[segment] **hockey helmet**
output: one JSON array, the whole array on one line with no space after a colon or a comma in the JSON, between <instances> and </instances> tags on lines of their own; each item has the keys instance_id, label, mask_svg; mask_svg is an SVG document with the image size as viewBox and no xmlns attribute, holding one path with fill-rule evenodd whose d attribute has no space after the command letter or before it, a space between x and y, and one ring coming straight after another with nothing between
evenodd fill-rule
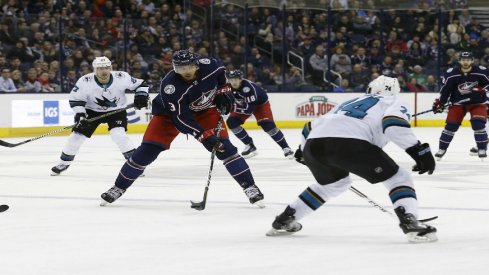
<instances>
[{"instance_id":1,"label":"hockey helmet","mask_svg":"<svg viewBox=\"0 0 489 275\"><path fill-rule=\"evenodd\" d=\"M233 78L239 78L241 79L243 75L243 74L241 70L231 70L228 74L228 76L226 76L230 79Z\"/></svg>"},{"instance_id":2,"label":"hockey helmet","mask_svg":"<svg viewBox=\"0 0 489 275\"><path fill-rule=\"evenodd\" d=\"M464 51L465 52L461 52L460 55L460 59L472 59L473 61L474 57L474 56L472 52Z\"/></svg>"},{"instance_id":3,"label":"hockey helmet","mask_svg":"<svg viewBox=\"0 0 489 275\"><path fill-rule=\"evenodd\" d=\"M398 81L397 78L388 77L388 76L381 75L369 83L367 91L367 94L377 94L385 96L392 96L396 95L400 93L400 86Z\"/></svg>"},{"instance_id":4,"label":"hockey helmet","mask_svg":"<svg viewBox=\"0 0 489 275\"><path fill-rule=\"evenodd\" d=\"M98 68L109 67L111 71L112 69L111 60L104 56L100 56L102 57L97 57L93 60L92 65L94 72Z\"/></svg>"}]
</instances>

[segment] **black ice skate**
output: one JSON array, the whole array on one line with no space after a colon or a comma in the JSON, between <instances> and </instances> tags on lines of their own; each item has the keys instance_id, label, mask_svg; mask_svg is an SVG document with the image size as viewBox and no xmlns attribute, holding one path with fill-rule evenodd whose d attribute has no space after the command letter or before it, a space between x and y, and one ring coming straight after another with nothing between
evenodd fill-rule
<instances>
[{"instance_id":1,"label":"black ice skate","mask_svg":"<svg viewBox=\"0 0 489 275\"><path fill-rule=\"evenodd\" d=\"M299 231L302 229L302 225L295 220L294 214L297 211L289 206L287 206L283 213L276 217L272 224L272 228L266 234L266 236L272 236L289 235Z\"/></svg>"},{"instance_id":2,"label":"black ice skate","mask_svg":"<svg viewBox=\"0 0 489 275\"><path fill-rule=\"evenodd\" d=\"M60 175L63 171L67 170L70 165L63 164L59 164L51 168L52 174L51 172L51 176L56 176Z\"/></svg>"},{"instance_id":3,"label":"black ice skate","mask_svg":"<svg viewBox=\"0 0 489 275\"><path fill-rule=\"evenodd\" d=\"M294 152L291 148L287 147L285 147L284 149L283 147L284 156L289 159L294 159Z\"/></svg>"},{"instance_id":4,"label":"black ice skate","mask_svg":"<svg viewBox=\"0 0 489 275\"><path fill-rule=\"evenodd\" d=\"M444 155L445 155L446 151L445 149L439 149L437 153L435 154L435 158L436 157L439 162Z\"/></svg>"},{"instance_id":5,"label":"black ice skate","mask_svg":"<svg viewBox=\"0 0 489 275\"><path fill-rule=\"evenodd\" d=\"M247 159L257 155L258 154L257 149L253 143L249 143L251 144L246 145L244 150L243 150L241 154L243 158Z\"/></svg>"},{"instance_id":6,"label":"black ice skate","mask_svg":"<svg viewBox=\"0 0 489 275\"><path fill-rule=\"evenodd\" d=\"M263 203L264 196L256 185L253 185L245 189L244 190L245 195L246 194L249 199L250 203L259 207L260 208L264 208L265 206Z\"/></svg>"},{"instance_id":7,"label":"black ice skate","mask_svg":"<svg viewBox=\"0 0 489 275\"><path fill-rule=\"evenodd\" d=\"M470 153L468 153L472 156L478 156L478 149L477 147L473 147L470 149Z\"/></svg>"},{"instance_id":8,"label":"black ice skate","mask_svg":"<svg viewBox=\"0 0 489 275\"><path fill-rule=\"evenodd\" d=\"M124 194L126 190L116 187L118 186L113 186L106 192L101 195L102 201L100 204L100 206L104 206L108 204L108 203L112 203Z\"/></svg>"},{"instance_id":9,"label":"black ice skate","mask_svg":"<svg viewBox=\"0 0 489 275\"><path fill-rule=\"evenodd\" d=\"M434 226L427 225L418 221L412 213L406 213L404 207L400 206L395 209L395 212L398 217L400 221L400 227L406 235L409 242L414 243L434 242L438 240L436 234L437 230Z\"/></svg>"}]
</instances>

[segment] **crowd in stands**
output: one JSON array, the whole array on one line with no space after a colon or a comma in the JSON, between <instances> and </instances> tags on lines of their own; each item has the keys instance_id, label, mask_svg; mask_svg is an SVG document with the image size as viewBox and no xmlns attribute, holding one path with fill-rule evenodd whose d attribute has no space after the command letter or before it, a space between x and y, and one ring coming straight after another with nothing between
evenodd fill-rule
<instances>
[{"instance_id":1,"label":"crowd in stands","mask_svg":"<svg viewBox=\"0 0 489 275\"><path fill-rule=\"evenodd\" d=\"M0 5L0 92L69 92L80 76L92 72L91 63L95 56L104 55L111 59L114 70L126 70L135 77L146 79L154 92L164 74L172 69L171 58L174 51L188 47L203 56L213 54L222 60L228 69L240 68L246 71L246 78L259 83L271 91L281 91L280 86L292 87L292 91L309 91L364 92L366 83L380 74L397 77L404 92L438 91L438 56L441 63L441 72L457 63L458 51L473 51L478 65L489 65L489 33L469 11L465 0L416 0L419 9L407 10L390 10L380 13L372 1L346 0L318 0L326 6L328 2L334 8L331 29L328 33L328 18L326 10L310 9L288 10L286 21L279 9L251 7L248 12L248 21L244 22L244 8L230 4L215 6L214 38L210 38L210 20L195 15L191 7L197 4L205 5L200 9L209 11L209 1L203 0L186 1L180 0L131 0L127 1L103 0L27 1L1 0ZM282 58L289 50L304 59L304 67L298 64L286 65L285 80L282 73ZM443 8L441 37L439 33L437 8ZM332 86L323 80L323 76L336 85ZM59 32L60 19L62 23L62 36ZM282 47L286 37L287 51ZM243 36L246 25L247 37Z\"/></svg>"}]
</instances>

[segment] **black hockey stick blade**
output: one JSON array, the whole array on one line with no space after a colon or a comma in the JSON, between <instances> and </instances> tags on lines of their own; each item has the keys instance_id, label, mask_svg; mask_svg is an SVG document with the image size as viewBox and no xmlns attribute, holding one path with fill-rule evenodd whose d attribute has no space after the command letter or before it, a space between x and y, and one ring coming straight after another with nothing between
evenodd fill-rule
<instances>
[{"instance_id":1,"label":"black hockey stick blade","mask_svg":"<svg viewBox=\"0 0 489 275\"><path fill-rule=\"evenodd\" d=\"M191 203L191 208L201 211L205 209L205 205L206 205L205 201L200 202L196 202L190 201Z\"/></svg>"},{"instance_id":2,"label":"black hockey stick blade","mask_svg":"<svg viewBox=\"0 0 489 275\"><path fill-rule=\"evenodd\" d=\"M0 140L0 146L7 147L14 147L18 146L18 144L14 144L6 142L2 140Z\"/></svg>"},{"instance_id":3,"label":"black hockey stick blade","mask_svg":"<svg viewBox=\"0 0 489 275\"><path fill-rule=\"evenodd\" d=\"M434 220L438 218L438 216L434 216L429 218L424 219L420 219L419 222L428 222Z\"/></svg>"},{"instance_id":4,"label":"black hockey stick blade","mask_svg":"<svg viewBox=\"0 0 489 275\"><path fill-rule=\"evenodd\" d=\"M0 205L0 213L3 212L4 212L9 209L9 206L7 205Z\"/></svg>"}]
</instances>

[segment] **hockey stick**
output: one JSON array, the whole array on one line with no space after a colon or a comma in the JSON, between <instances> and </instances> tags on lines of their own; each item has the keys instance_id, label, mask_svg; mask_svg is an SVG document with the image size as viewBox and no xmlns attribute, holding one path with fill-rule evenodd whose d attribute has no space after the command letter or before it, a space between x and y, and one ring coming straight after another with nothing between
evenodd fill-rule
<instances>
[{"instance_id":1,"label":"hockey stick","mask_svg":"<svg viewBox=\"0 0 489 275\"><path fill-rule=\"evenodd\" d=\"M443 106L444 109L449 106L452 105L459 104L470 101L470 100L471 99L468 98L464 99L454 103L448 103ZM433 109L428 109L430 110L423 111L412 115L412 117L414 117L431 112L433 112Z\"/></svg>"},{"instance_id":2,"label":"hockey stick","mask_svg":"<svg viewBox=\"0 0 489 275\"><path fill-rule=\"evenodd\" d=\"M26 140L19 143L9 143L5 141L1 140L0 141L0 146L9 147L16 147L20 145L46 137L54 134L68 130L74 128L77 124L76 122L75 124L60 128L54 130L46 133L42 135ZM134 107L134 104L130 104L125 107L126 108L119 109L103 114L99 116L88 119L86 120L90 123L101 119L115 114L126 110L130 108Z\"/></svg>"},{"instance_id":3,"label":"hockey stick","mask_svg":"<svg viewBox=\"0 0 489 275\"><path fill-rule=\"evenodd\" d=\"M209 187L210 185L213 168L216 151L214 148L211 153L211 160L209 169L208 174L207 184L206 184L204 193L203 197L203 201L199 202L195 202L191 201L191 208L201 211L205 209ZM222 115L221 114L216 130L216 136L219 137L219 135L222 129L223 129L222 125L224 120Z\"/></svg>"},{"instance_id":4,"label":"hockey stick","mask_svg":"<svg viewBox=\"0 0 489 275\"><path fill-rule=\"evenodd\" d=\"M384 212L390 215L391 217L396 219L397 221L397 215L394 214L381 206L357 189L355 187L351 186L349 189L356 194L361 197L367 200L369 203L383 212ZM438 218L438 216L433 216L435 217L432 217L424 219L420 219L419 222L428 222L434 220Z\"/></svg>"}]
</instances>

